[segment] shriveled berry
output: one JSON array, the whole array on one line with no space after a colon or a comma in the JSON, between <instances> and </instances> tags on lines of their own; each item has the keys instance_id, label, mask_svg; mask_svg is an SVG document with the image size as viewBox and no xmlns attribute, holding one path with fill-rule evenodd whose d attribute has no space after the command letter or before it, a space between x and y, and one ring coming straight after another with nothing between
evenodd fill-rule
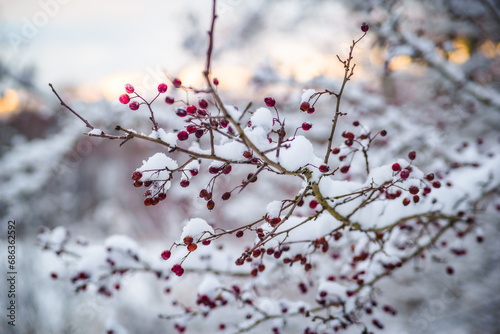
<instances>
[{"instance_id":1,"label":"shriveled berry","mask_svg":"<svg viewBox=\"0 0 500 334\"><path fill-rule=\"evenodd\" d=\"M178 88L181 87L182 83L180 79L176 78L172 81L172 82L174 86L174 87Z\"/></svg>"},{"instance_id":2,"label":"shriveled berry","mask_svg":"<svg viewBox=\"0 0 500 334\"><path fill-rule=\"evenodd\" d=\"M160 193L159 192L158 197L160 201L165 200L167 196L166 193L162 193L164 192Z\"/></svg>"},{"instance_id":3,"label":"shriveled berry","mask_svg":"<svg viewBox=\"0 0 500 334\"><path fill-rule=\"evenodd\" d=\"M307 110L311 107L310 106L309 102L305 101L303 102L302 102L300 106L300 110L305 111L309 111Z\"/></svg>"},{"instance_id":4,"label":"shriveled berry","mask_svg":"<svg viewBox=\"0 0 500 334\"><path fill-rule=\"evenodd\" d=\"M187 140L189 136L188 132L187 132L183 130L184 131L179 131L177 135L178 139L182 141L183 141Z\"/></svg>"},{"instance_id":5,"label":"shriveled berry","mask_svg":"<svg viewBox=\"0 0 500 334\"><path fill-rule=\"evenodd\" d=\"M229 192L225 192L224 194L223 192L222 199L223 200L227 200L231 197L231 193Z\"/></svg>"},{"instance_id":6,"label":"shriveled berry","mask_svg":"<svg viewBox=\"0 0 500 334\"><path fill-rule=\"evenodd\" d=\"M144 205L147 206L151 206L153 203L153 199L151 197L147 197L144 201Z\"/></svg>"},{"instance_id":7,"label":"shriveled berry","mask_svg":"<svg viewBox=\"0 0 500 334\"><path fill-rule=\"evenodd\" d=\"M303 130L306 131L310 130L312 127L312 125L310 123L304 122L301 127L302 127Z\"/></svg>"},{"instance_id":8,"label":"shriveled berry","mask_svg":"<svg viewBox=\"0 0 500 334\"><path fill-rule=\"evenodd\" d=\"M124 94L119 97L119 101L123 104L128 104L130 101L130 97L126 94Z\"/></svg>"},{"instance_id":9,"label":"shriveled berry","mask_svg":"<svg viewBox=\"0 0 500 334\"><path fill-rule=\"evenodd\" d=\"M202 129L197 129L195 132L195 136L196 138L200 138L204 135L205 131Z\"/></svg>"},{"instance_id":10,"label":"shriveled berry","mask_svg":"<svg viewBox=\"0 0 500 334\"><path fill-rule=\"evenodd\" d=\"M276 103L275 99L271 97L266 97L264 100L264 101L266 105L266 106L270 107L274 107Z\"/></svg>"},{"instance_id":11,"label":"shriveled berry","mask_svg":"<svg viewBox=\"0 0 500 334\"><path fill-rule=\"evenodd\" d=\"M213 200L209 200L207 203L207 206L208 210L212 210L214 208L215 204Z\"/></svg>"},{"instance_id":12,"label":"shriveled berry","mask_svg":"<svg viewBox=\"0 0 500 334\"><path fill-rule=\"evenodd\" d=\"M131 102L129 105L129 108L132 110L138 110L140 105L138 104L140 103L133 101L135 102Z\"/></svg>"},{"instance_id":13,"label":"shriveled berry","mask_svg":"<svg viewBox=\"0 0 500 334\"><path fill-rule=\"evenodd\" d=\"M135 89L131 84L126 84L125 87L125 91L130 94L134 93Z\"/></svg>"},{"instance_id":14,"label":"shriveled berry","mask_svg":"<svg viewBox=\"0 0 500 334\"><path fill-rule=\"evenodd\" d=\"M365 33L369 30L369 25L365 22L363 22L361 26L361 31Z\"/></svg>"},{"instance_id":15,"label":"shriveled berry","mask_svg":"<svg viewBox=\"0 0 500 334\"><path fill-rule=\"evenodd\" d=\"M161 93L165 93L167 91L168 87L165 83L162 83L158 85L158 92Z\"/></svg>"},{"instance_id":16,"label":"shriveled berry","mask_svg":"<svg viewBox=\"0 0 500 334\"><path fill-rule=\"evenodd\" d=\"M392 166L392 170L396 172L399 172L401 169L401 167L399 163L394 163Z\"/></svg>"},{"instance_id":17,"label":"shriveled berry","mask_svg":"<svg viewBox=\"0 0 500 334\"><path fill-rule=\"evenodd\" d=\"M409 152L408 156L410 160L415 160L416 156L416 152L414 151L410 151L412 152Z\"/></svg>"},{"instance_id":18,"label":"shriveled berry","mask_svg":"<svg viewBox=\"0 0 500 334\"><path fill-rule=\"evenodd\" d=\"M206 189L202 189L199 194L199 197L204 198L208 195L208 191Z\"/></svg>"},{"instance_id":19,"label":"shriveled berry","mask_svg":"<svg viewBox=\"0 0 500 334\"><path fill-rule=\"evenodd\" d=\"M411 200L408 198L404 198L402 203L403 203L404 206L408 206L410 204Z\"/></svg>"},{"instance_id":20,"label":"shriveled berry","mask_svg":"<svg viewBox=\"0 0 500 334\"><path fill-rule=\"evenodd\" d=\"M161 256L163 260L167 260L169 259L171 255L171 251L170 250L166 250L162 252Z\"/></svg>"}]
</instances>

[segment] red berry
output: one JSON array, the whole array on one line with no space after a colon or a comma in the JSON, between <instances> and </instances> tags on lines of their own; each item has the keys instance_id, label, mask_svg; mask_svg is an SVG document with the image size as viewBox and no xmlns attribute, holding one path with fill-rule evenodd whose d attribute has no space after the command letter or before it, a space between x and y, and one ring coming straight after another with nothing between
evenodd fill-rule
<instances>
[{"instance_id":1,"label":"red berry","mask_svg":"<svg viewBox=\"0 0 500 334\"><path fill-rule=\"evenodd\" d=\"M167 91L168 87L165 83L162 83L158 85L158 92L161 93L165 93Z\"/></svg>"},{"instance_id":2,"label":"red berry","mask_svg":"<svg viewBox=\"0 0 500 334\"><path fill-rule=\"evenodd\" d=\"M142 174L141 172L137 171L135 171L132 175L132 179L135 181L137 181L141 179L143 175Z\"/></svg>"},{"instance_id":3,"label":"red berry","mask_svg":"<svg viewBox=\"0 0 500 334\"><path fill-rule=\"evenodd\" d=\"M308 109L307 112L309 114L311 114L315 112L315 108L313 107L312 107Z\"/></svg>"},{"instance_id":4,"label":"red berry","mask_svg":"<svg viewBox=\"0 0 500 334\"><path fill-rule=\"evenodd\" d=\"M380 133L381 136L384 137L387 135L387 131L386 130L382 130Z\"/></svg>"},{"instance_id":5,"label":"red berry","mask_svg":"<svg viewBox=\"0 0 500 334\"><path fill-rule=\"evenodd\" d=\"M133 101L135 102L131 102L129 105L129 108L132 110L138 110L140 105L138 104L140 103Z\"/></svg>"},{"instance_id":6,"label":"red berry","mask_svg":"<svg viewBox=\"0 0 500 334\"><path fill-rule=\"evenodd\" d=\"M203 240L202 243L204 246L208 246L211 242L211 240Z\"/></svg>"},{"instance_id":7,"label":"red berry","mask_svg":"<svg viewBox=\"0 0 500 334\"><path fill-rule=\"evenodd\" d=\"M402 170L400 174L400 177L404 180L408 178L410 173L409 171L405 169L406 170Z\"/></svg>"},{"instance_id":8,"label":"red berry","mask_svg":"<svg viewBox=\"0 0 500 334\"><path fill-rule=\"evenodd\" d=\"M193 124L191 124L187 126L186 129L189 134L191 134L195 132L196 132L197 128L197 126Z\"/></svg>"},{"instance_id":9,"label":"red berry","mask_svg":"<svg viewBox=\"0 0 500 334\"><path fill-rule=\"evenodd\" d=\"M330 169L329 166L325 165L320 165L319 167L319 171L323 173L327 173Z\"/></svg>"},{"instance_id":10,"label":"red berry","mask_svg":"<svg viewBox=\"0 0 500 334\"><path fill-rule=\"evenodd\" d=\"M218 86L219 84L219 80L216 78L214 78L213 81L214 85Z\"/></svg>"},{"instance_id":11,"label":"red berry","mask_svg":"<svg viewBox=\"0 0 500 334\"><path fill-rule=\"evenodd\" d=\"M167 196L166 193L160 193L159 192L158 197L160 201L165 200Z\"/></svg>"},{"instance_id":12,"label":"red berry","mask_svg":"<svg viewBox=\"0 0 500 334\"><path fill-rule=\"evenodd\" d=\"M182 188L183 187L188 187L190 185L190 181L188 180L181 180L180 184Z\"/></svg>"},{"instance_id":13,"label":"red berry","mask_svg":"<svg viewBox=\"0 0 500 334\"><path fill-rule=\"evenodd\" d=\"M166 250L162 252L161 255L161 256L163 260L167 260L169 259L171 255L171 251L170 250Z\"/></svg>"},{"instance_id":14,"label":"red berry","mask_svg":"<svg viewBox=\"0 0 500 334\"><path fill-rule=\"evenodd\" d=\"M181 108L177 108L176 111L176 115L180 117L184 117L187 116L187 113L185 109Z\"/></svg>"},{"instance_id":15,"label":"red berry","mask_svg":"<svg viewBox=\"0 0 500 334\"><path fill-rule=\"evenodd\" d=\"M216 174L218 173L220 169L219 167L211 166L209 168L209 173L212 174Z\"/></svg>"},{"instance_id":16,"label":"red berry","mask_svg":"<svg viewBox=\"0 0 500 334\"><path fill-rule=\"evenodd\" d=\"M342 174L343 173L347 173L349 171L350 167L349 165L345 166L342 166L340 170Z\"/></svg>"},{"instance_id":17,"label":"red berry","mask_svg":"<svg viewBox=\"0 0 500 334\"><path fill-rule=\"evenodd\" d=\"M135 89L131 84L126 84L125 87L126 92L130 94L133 93L134 93Z\"/></svg>"},{"instance_id":18,"label":"red berry","mask_svg":"<svg viewBox=\"0 0 500 334\"><path fill-rule=\"evenodd\" d=\"M316 200L311 200L310 204L309 202L309 207L313 209L315 209L317 207L318 203Z\"/></svg>"},{"instance_id":19,"label":"red berry","mask_svg":"<svg viewBox=\"0 0 500 334\"><path fill-rule=\"evenodd\" d=\"M177 264L175 265L171 268L171 271L175 273L178 276L182 276L184 272L184 269L180 266L182 265Z\"/></svg>"},{"instance_id":20,"label":"red berry","mask_svg":"<svg viewBox=\"0 0 500 334\"><path fill-rule=\"evenodd\" d=\"M300 106L300 110L305 111L309 111L307 110L311 107L310 106L309 102L305 101L303 102L302 102Z\"/></svg>"},{"instance_id":21,"label":"red berry","mask_svg":"<svg viewBox=\"0 0 500 334\"><path fill-rule=\"evenodd\" d=\"M415 195L419 192L419 188L415 186L410 186L409 188L409 192L413 195Z\"/></svg>"},{"instance_id":22,"label":"red berry","mask_svg":"<svg viewBox=\"0 0 500 334\"><path fill-rule=\"evenodd\" d=\"M441 186L441 185L440 181L434 181L432 184L433 187L436 188L440 188Z\"/></svg>"},{"instance_id":23,"label":"red berry","mask_svg":"<svg viewBox=\"0 0 500 334\"><path fill-rule=\"evenodd\" d=\"M199 98L198 104L200 108L205 109L208 107L208 101L202 98L200 100Z\"/></svg>"},{"instance_id":24,"label":"red berry","mask_svg":"<svg viewBox=\"0 0 500 334\"><path fill-rule=\"evenodd\" d=\"M431 188L429 187L424 187L423 192L424 195L426 195L430 193L431 192Z\"/></svg>"},{"instance_id":25,"label":"red berry","mask_svg":"<svg viewBox=\"0 0 500 334\"><path fill-rule=\"evenodd\" d=\"M128 104L130 100L130 97L126 94L124 94L119 97L119 101L123 104Z\"/></svg>"},{"instance_id":26,"label":"red berry","mask_svg":"<svg viewBox=\"0 0 500 334\"><path fill-rule=\"evenodd\" d=\"M312 127L312 125L310 123L304 122L301 127L302 127L303 130L306 131L310 130Z\"/></svg>"},{"instance_id":27,"label":"red berry","mask_svg":"<svg viewBox=\"0 0 500 334\"><path fill-rule=\"evenodd\" d=\"M175 102L174 98L170 96L166 96L165 98L165 102L168 104L173 104Z\"/></svg>"},{"instance_id":28,"label":"red berry","mask_svg":"<svg viewBox=\"0 0 500 334\"><path fill-rule=\"evenodd\" d=\"M360 125L359 121L354 121L353 123L353 127L354 126L356 127Z\"/></svg>"},{"instance_id":29,"label":"red berry","mask_svg":"<svg viewBox=\"0 0 500 334\"><path fill-rule=\"evenodd\" d=\"M401 169L401 167L399 163L394 163L392 166L392 170L396 172L399 172Z\"/></svg>"},{"instance_id":30,"label":"red berry","mask_svg":"<svg viewBox=\"0 0 500 334\"><path fill-rule=\"evenodd\" d=\"M174 86L174 87L178 88L181 87L182 83L180 79L176 78L172 81L172 82Z\"/></svg>"},{"instance_id":31,"label":"red berry","mask_svg":"<svg viewBox=\"0 0 500 334\"><path fill-rule=\"evenodd\" d=\"M199 173L198 169L192 169L191 171L190 169L190 174L193 176L199 175L197 174Z\"/></svg>"},{"instance_id":32,"label":"red berry","mask_svg":"<svg viewBox=\"0 0 500 334\"><path fill-rule=\"evenodd\" d=\"M237 230L236 237L239 238L243 237L244 233L243 231L239 230L238 232Z\"/></svg>"},{"instance_id":33,"label":"red berry","mask_svg":"<svg viewBox=\"0 0 500 334\"><path fill-rule=\"evenodd\" d=\"M410 151L412 152L409 152L408 156L410 160L415 160L416 156L416 152L414 151Z\"/></svg>"},{"instance_id":34,"label":"red berry","mask_svg":"<svg viewBox=\"0 0 500 334\"><path fill-rule=\"evenodd\" d=\"M403 204L404 206L408 206L410 204L411 200L408 198L404 198L403 200Z\"/></svg>"},{"instance_id":35,"label":"red berry","mask_svg":"<svg viewBox=\"0 0 500 334\"><path fill-rule=\"evenodd\" d=\"M254 258L255 257L256 258L260 256L261 254L261 250L259 249L255 249L252 254Z\"/></svg>"},{"instance_id":36,"label":"red berry","mask_svg":"<svg viewBox=\"0 0 500 334\"><path fill-rule=\"evenodd\" d=\"M187 106L186 110L188 114L193 115L196 113L197 109L197 107L193 105L188 105L190 106Z\"/></svg>"},{"instance_id":37,"label":"red berry","mask_svg":"<svg viewBox=\"0 0 500 334\"><path fill-rule=\"evenodd\" d=\"M274 107L276 103L275 99L271 97L266 97L264 100L264 101L266 105L266 106L270 107Z\"/></svg>"},{"instance_id":38,"label":"red berry","mask_svg":"<svg viewBox=\"0 0 500 334\"><path fill-rule=\"evenodd\" d=\"M332 151L332 153L336 155L336 154L340 153L340 148L333 148Z\"/></svg>"},{"instance_id":39,"label":"red berry","mask_svg":"<svg viewBox=\"0 0 500 334\"><path fill-rule=\"evenodd\" d=\"M208 195L208 191L206 189L202 189L199 194L199 197L204 198Z\"/></svg>"},{"instance_id":40,"label":"red berry","mask_svg":"<svg viewBox=\"0 0 500 334\"><path fill-rule=\"evenodd\" d=\"M189 135L188 132L184 131L179 131L177 135L177 136L180 141L184 141L188 139Z\"/></svg>"},{"instance_id":41,"label":"red berry","mask_svg":"<svg viewBox=\"0 0 500 334\"><path fill-rule=\"evenodd\" d=\"M202 129L197 129L195 132L195 136L196 138L200 138L204 135L205 131Z\"/></svg>"},{"instance_id":42,"label":"red berry","mask_svg":"<svg viewBox=\"0 0 500 334\"><path fill-rule=\"evenodd\" d=\"M454 268L450 266L449 265L446 269L447 274L449 275L453 275L454 273Z\"/></svg>"},{"instance_id":43,"label":"red berry","mask_svg":"<svg viewBox=\"0 0 500 334\"><path fill-rule=\"evenodd\" d=\"M427 181L431 181L434 180L434 173L430 173L425 176L425 177Z\"/></svg>"},{"instance_id":44,"label":"red berry","mask_svg":"<svg viewBox=\"0 0 500 334\"><path fill-rule=\"evenodd\" d=\"M361 31L365 33L369 30L369 25L365 22L363 22L361 26Z\"/></svg>"},{"instance_id":45,"label":"red berry","mask_svg":"<svg viewBox=\"0 0 500 334\"><path fill-rule=\"evenodd\" d=\"M227 200L231 197L231 193L229 192L225 192L222 196L222 200Z\"/></svg>"},{"instance_id":46,"label":"red berry","mask_svg":"<svg viewBox=\"0 0 500 334\"><path fill-rule=\"evenodd\" d=\"M207 206L208 210L212 210L214 208L215 204L213 200L209 200L207 203Z\"/></svg>"},{"instance_id":47,"label":"red berry","mask_svg":"<svg viewBox=\"0 0 500 334\"><path fill-rule=\"evenodd\" d=\"M189 252L192 252L196 250L197 249L197 245L194 243L192 243L188 245L187 248Z\"/></svg>"},{"instance_id":48,"label":"red berry","mask_svg":"<svg viewBox=\"0 0 500 334\"><path fill-rule=\"evenodd\" d=\"M189 245L189 244L193 243L194 240L193 237L189 236L186 236L183 241L185 245Z\"/></svg>"},{"instance_id":49,"label":"red berry","mask_svg":"<svg viewBox=\"0 0 500 334\"><path fill-rule=\"evenodd\" d=\"M144 205L147 206L151 206L153 203L153 199L151 197L147 197L144 201Z\"/></svg>"},{"instance_id":50,"label":"red berry","mask_svg":"<svg viewBox=\"0 0 500 334\"><path fill-rule=\"evenodd\" d=\"M418 195L414 195L413 198L414 203L418 203L420 201L420 197Z\"/></svg>"},{"instance_id":51,"label":"red berry","mask_svg":"<svg viewBox=\"0 0 500 334\"><path fill-rule=\"evenodd\" d=\"M229 174L231 171L232 170L232 166L230 165L226 165L224 169L223 168L223 173L225 174Z\"/></svg>"},{"instance_id":52,"label":"red berry","mask_svg":"<svg viewBox=\"0 0 500 334\"><path fill-rule=\"evenodd\" d=\"M58 277L57 273L52 272L50 275L53 280L54 278L54 280L58 278Z\"/></svg>"}]
</instances>

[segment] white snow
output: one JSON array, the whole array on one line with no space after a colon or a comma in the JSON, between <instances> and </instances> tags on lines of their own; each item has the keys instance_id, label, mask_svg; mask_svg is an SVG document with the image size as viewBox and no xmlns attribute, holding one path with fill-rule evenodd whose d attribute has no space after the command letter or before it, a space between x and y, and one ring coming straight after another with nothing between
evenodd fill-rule
<instances>
[{"instance_id":1,"label":"white snow","mask_svg":"<svg viewBox=\"0 0 500 334\"><path fill-rule=\"evenodd\" d=\"M301 102L309 102L310 99L312 95L316 93L317 92L313 89L304 89L303 94L301 96Z\"/></svg>"},{"instance_id":2,"label":"white snow","mask_svg":"<svg viewBox=\"0 0 500 334\"><path fill-rule=\"evenodd\" d=\"M273 118L272 114L270 110L266 108L258 108L250 119L253 128L254 127L259 127L263 128L265 132L270 132L273 126Z\"/></svg>"},{"instance_id":3,"label":"white snow","mask_svg":"<svg viewBox=\"0 0 500 334\"><path fill-rule=\"evenodd\" d=\"M184 238L188 236L192 237L195 241L201 237L206 231L209 234L213 234L214 232L213 228L203 219L199 218L191 218L186 224L183 228L182 233L180 237L180 242L184 241Z\"/></svg>"}]
</instances>

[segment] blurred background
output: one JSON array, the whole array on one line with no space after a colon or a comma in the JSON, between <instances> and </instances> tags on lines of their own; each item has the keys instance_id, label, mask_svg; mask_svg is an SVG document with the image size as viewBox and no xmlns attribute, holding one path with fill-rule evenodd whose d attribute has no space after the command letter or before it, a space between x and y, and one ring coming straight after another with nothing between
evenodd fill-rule
<instances>
[{"instance_id":1,"label":"blurred background","mask_svg":"<svg viewBox=\"0 0 500 334\"><path fill-rule=\"evenodd\" d=\"M182 78L183 84L203 88L201 72L205 61L211 2L206 0L181 1L5 0L0 1L0 185L1 249L6 249L6 221L16 219L18 280L17 327L13 330L3 319L0 326L1 333L79 333L84 323L92 333L105 333L106 319L117 318L131 332L165 333L165 322L156 318L166 301L158 295L164 286L147 276L130 278L131 291L108 302L86 294L74 294L70 285L50 278L51 271L63 272L72 265L36 247L36 235L40 227L64 226L73 234L98 242L114 234L126 234L153 253L172 243L181 229L181 222L198 215L226 226L243 223L247 217L260 217L255 207L264 207L272 198L291 196L298 185L269 178L269 188L258 188L220 210L207 213L203 202L174 186L168 202L150 209L143 206L141 193L130 185L130 174L158 148L146 143L131 142L119 148L118 143L83 136L84 124L60 106L47 84L51 82L66 102L95 125L112 133L116 124L149 132L151 128L145 111L134 113L117 101L128 82L146 96L153 96L160 81L172 86L166 75ZM275 97L292 127L301 124L295 117L303 88L337 88L344 74L336 55L346 58L352 41L361 37L360 24L368 21L371 30L354 51L355 74L346 91L342 109L347 112L346 125L356 119L376 131L385 127L395 140L373 149L373 164L383 163L406 154L411 147L419 152L419 168L430 170L445 170L454 162L469 163L500 151L500 4L491 0L388 1L296 0L220 0L218 9L212 74L219 78L222 97L243 108L249 101L260 107L265 96ZM483 244L464 241L470 251L467 257L459 259L454 277L447 276L440 266L428 265L416 274L410 270L382 283L381 290L398 291L388 298L403 311L387 328L387 333L499 333L500 286L499 201L498 196L482 209ZM183 126L161 99L156 104L158 121L172 128ZM329 120L326 112L313 119L319 131L309 134L320 146L326 138L320 126ZM202 188L209 179L200 177L192 187ZM186 94L169 89L168 94L182 99ZM317 109L330 107L333 102L324 100ZM2 282L0 301L7 300ZM249 196L253 206L244 208Z\"/></svg>"}]
</instances>

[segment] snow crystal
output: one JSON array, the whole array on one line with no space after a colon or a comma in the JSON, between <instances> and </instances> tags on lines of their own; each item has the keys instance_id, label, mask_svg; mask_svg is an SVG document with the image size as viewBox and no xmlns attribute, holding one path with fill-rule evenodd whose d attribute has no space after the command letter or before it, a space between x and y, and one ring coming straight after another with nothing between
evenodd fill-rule
<instances>
[{"instance_id":1,"label":"snow crystal","mask_svg":"<svg viewBox=\"0 0 500 334\"><path fill-rule=\"evenodd\" d=\"M208 296L211 300L215 300L219 294L221 290L221 284L214 275L207 275L201 283L198 288L198 294L200 295L204 295Z\"/></svg>"},{"instance_id":2,"label":"snow crystal","mask_svg":"<svg viewBox=\"0 0 500 334\"><path fill-rule=\"evenodd\" d=\"M313 89L304 90L304 91L301 97L301 102L309 102L310 99L312 95L316 93L317 92Z\"/></svg>"},{"instance_id":3,"label":"snow crystal","mask_svg":"<svg viewBox=\"0 0 500 334\"><path fill-rule=\"evenodd\" d=\"M185 237L190 236L196 241L200 237L206 232L213 235L214 231L213 229L204 219L198 218L191 218L184 227L180 238L180 242L184 242L183 241Z\"/></svg>"},{"instance_id":4,"label":"snow crystal","mask_svg":"<svg viewBox=\"0 0 500 334\"><path fill-rule=\"evenodd\" d=\"M290 171L296 171L316 159L313 153L313 146L311 142L303 136L296 136L294 140L289 143L290 147L286 149L282 149L280 152L279 163L285 168Z\"/></svg>"},{"instance_id":5,"label":"snow crystal","mask_svg":"<svg viewBox=\"0 0 500 334\"><path fill-rule=\"evenodd\" d=\"M266 108L258 108L250 119L253 128L254 127L260 127L264 129L264 131L269 132L271 131L273 124L273 118L272 114L270 110Z\"/></svg>"},{"instance_id":6,"label":"snow crystal","mask_svg":"<svg viewBox=\"0 0 500 334\"><path fill-rule=\"evenodd\" d=\"M170 172L166 169L172 170L177 168L178 166L177 162L164 154L165 153L157 153L152 156L146 161L143 161L143 165L136 170L142 172L143 176L143 180L168 180L170 177Z\"/></svg>"},{"instance_id":7,"label":"snow crystal","mask_svg":"<svg viewBox=\"0 0 500 334\"><path fill-rule=\"evenodd\" d=\"M95 128L88 132L88 135L96 135L101 136L99 135L103 134L103 131L97 128Z\"/></svg>"}]
</instances>

